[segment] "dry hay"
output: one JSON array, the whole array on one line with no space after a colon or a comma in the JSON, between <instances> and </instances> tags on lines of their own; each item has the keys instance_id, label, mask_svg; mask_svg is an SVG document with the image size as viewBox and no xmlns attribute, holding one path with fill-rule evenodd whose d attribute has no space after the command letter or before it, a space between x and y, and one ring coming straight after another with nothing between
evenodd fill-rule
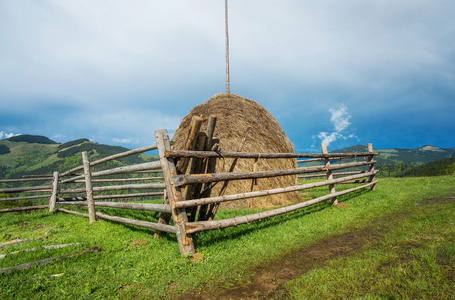
<instances>
[{"instance_id":1,"label":"dry hay","mask_svg":"<svg viewBox=\"0 0 455 300\"><path fill-rule=\"evenodd\" d=\"M179 150L183 149L190 127L192 116L202 116L204 120L200 131L205 131L209 114L216 115L217 120L214 137L220 139L220 151L236 151L244 136L246 129L250 127L242 152L277 153L294 153L293 146L278 123L269 112L256 102L233 94L218 94L204 104L196 106L183 119L173 138L174 143L173 149ZM271 178L257 179L257 185L252 185L252 180L239 180L230 182L224 195L242 193L251 191L266 190L281 187L292 186L296 184L296 175ZM297 192L273 195L223 203L222 208L244 207L269 208L284 205L301 201L302 199ZM296 159L258 159L256 171L291 169L297 167ZM240 159L238 166L233 172L240 172L253 171L254 159ZM228 172L233 159L217 159L216 173ZM218 196L222 183L220 181L212 190L211 196Z\"/></svg>"}]
</instances>

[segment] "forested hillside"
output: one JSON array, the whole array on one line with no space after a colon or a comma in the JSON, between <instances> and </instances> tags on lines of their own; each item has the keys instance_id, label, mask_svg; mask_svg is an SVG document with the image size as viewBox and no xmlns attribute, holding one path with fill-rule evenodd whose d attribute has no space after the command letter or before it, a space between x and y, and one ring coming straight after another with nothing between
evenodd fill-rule
<instances>
[{"instance_id":1,"label":"forested hillside","mask_svg":"<svg viewBox=\"0 0 455 300\"><path fill-rule=\"evenodd\" d=\"M24 135L20 135L5 139L0 141L0 178L18 178L25 174L29 175L38 174L51 174L55 171L63 172L81 164L81 152L87 151L90 161L130 150L124 147L104 145L92 142L87 139L79 139L61 144L42 136ZM138 154L110 162L109 165L118 166L129 164L136 164L156 160L156 156L144 154Z\"/></svg>"},{"instance_id":2,"label":"forested hillside","mask_svg":"<svg viewBox=\"0 0 455 300\"><path fill-rule=\"evenodd\" d=\"M374 159L378 163L374 166L380 171L379 175L383 177L427 176L433 176L453 174L455 169L455 148L450 148L444 149L429 145L414 149L399 148L383 149L374 149L378 154ZM367 152L367 147L362 145L358 145L333 151L334 153Z\"/></svg>"},{"instance_id":3,"label":"forested hillside","mask_svg":"<svg viewBox=\"0 0 455 300\"><path fill-rule=\"evenodd\" d=\"M448 148L444 149L429 145L413 149L402 148L380 149L373 149L380 155L374 156L377 162L376 166L402 164L417 167L433 161L447 159L455 157L455 148ZM363 145L357 145L355 146L349 147L332 151L330 152L338 153L361 152L367 152L367 147Z\"/></svg>"}]
</instances>

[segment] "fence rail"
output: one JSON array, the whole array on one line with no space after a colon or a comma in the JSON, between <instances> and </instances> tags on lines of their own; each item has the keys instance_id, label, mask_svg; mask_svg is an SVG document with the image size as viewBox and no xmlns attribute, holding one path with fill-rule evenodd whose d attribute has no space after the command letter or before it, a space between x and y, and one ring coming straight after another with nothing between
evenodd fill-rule
<instances>
[{"instance_id":1,"label":"fence rail","mask_svg":"<svg viewBox=\"0 0 455 300\"><path fill-rule=\"evenodd\" d=\"M321 153L255 153L241 152L241 147L235 152L221 152L217 150L219 140L212 138L216 122L216 116L210 116L206 131L201 131L202 118L197 117L193 119L188 137L183 150L171 150L171 144L166 130L155 131L156 145L135 149L91 162L88 161L87 152L82 152L82 165L62 173L54 172L53 175L29 176L19 179L0 180L1 184L28 184L40 181L46 182L36 186L0 188L0 192L12 194L16 192L16 197L8 196L0 201L48 199L50 204L2 209L0 213L14 211L49 208L49 211L58 211L82 216L90 219L90 223L99 218L156 230L155 238L162 232L175 234L182 256L196 252L191 235L198 232L223 228L244 224L297 210L330 199L335 206L338 202L337 197L362 189L369 188L373 191L377 185L374 155L372 144L368 144L367 152L351 153L328 153L325 144L321 144ZM328 193L315 199L305 200L295 204L253 214L218 220L214 220L219 205L224 202L240 200L306 190L324 186L328 186ZM234 194L224 195L225 187L232 181L249 179L253 180L292 175L304 181L291 186L284 186L264 190L239 192ZM104 163L120 158L152 150L158 150L159 160L140 164L116 167L110 169L93 171L94 165L98 168ZM160 215L157 222L139 221L95 211L95 207L148 211L152 211ZM295 159L296 163L310 163L310 165L287 169L257 171L254 164L261 159ZM216 172L216 160L234 157L233 167L239 159L252 160L252 172L234 172L234 167L228 172ZM126 198L138 199L162 196L162 203L116 202ZM211 195L211 188L218 182L223 182L223 186L218 195ZM336 191L336 185L350 184L355 186L344 190ZM86 207L88 213L68 209L64 207ZM352 162L360 156L366 160ZM36 193L28 197L24 193ZM186 186L185 196L181 193ZM345 158L351 161L341 163ZM321 180L315 180L320 177L326 177ZM117 178L108 178L113 175ZM309 182L310 177L315 179Z\"/></svg>"}]
</instances>

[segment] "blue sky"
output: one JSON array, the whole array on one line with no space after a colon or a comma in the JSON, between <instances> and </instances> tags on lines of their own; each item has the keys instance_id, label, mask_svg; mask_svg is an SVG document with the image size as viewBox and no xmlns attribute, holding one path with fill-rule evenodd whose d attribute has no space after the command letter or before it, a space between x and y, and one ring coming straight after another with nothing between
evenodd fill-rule
<instances>
[{"instance_id":1,"label":"blue sky","mask_svg":"<svg viewBox=\"0 0 455 300\"><path fill-rule=\"evenodd\" d=\"M455 2L451 0L314 1L300 0L229 0L229 11L231 92L258 102L275 117L299 152L320 151L319 143L325 140L330 151L352 145L372 143L375 148L414 148L429 144L444 148L455 147ZM0 139L16 134L45 135L61 143L83 137L96 142L133 148L154 144L153 131L164 128L171 132L177 128L181 120L192 108L225 91L224 0L165 1L145 0L114 1L94 0L71 1L67 0L0 0Z\"/></svg>"}]
</instances>

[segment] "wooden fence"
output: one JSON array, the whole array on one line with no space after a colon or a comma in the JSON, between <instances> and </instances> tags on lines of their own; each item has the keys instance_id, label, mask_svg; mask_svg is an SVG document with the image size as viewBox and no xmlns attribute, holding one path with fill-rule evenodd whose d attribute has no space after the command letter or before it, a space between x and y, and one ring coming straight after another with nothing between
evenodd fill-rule
<instances>
[{"instance_id":1,"label":"wooden fence","mask_svg":"<svg viewBox=\"0 0 455 300\"><path fill-rule=\"evenodd\" d=\"M45 185L30 187L0 189L4 193L20 193L31 192L43 194L2 199L9 200L48 198L50 204L12 209L4 209L0 212L45 208L79 215L89 218L90 223L98 218L155 229L157 238L163 231L175 234L182 255L193 254L195 250L191 236L198 232L235 226L297 210L330 199L335 206L338 202L337 197L358 190L368 188L374 190L377 183L374 156L372 144L368 144L367 152L355 153L328 153L325 144L321 144L321 153L263 153L223 152L218 151L218 139L212 138L217 118L211 115L206 131L200 132L202 119L197 117L193 119L187 142L183 150L172 150L166 129L155 131L156 145L129 151L92 162L88 160L86 151L82 153L83 165L61 174L56 172L51 176L19 179L15 182L48 181ZM328 194L320 197L291 205L253 214L226 219L214 219L220 203L304 190L322 186L328 186ZM252 165L259 159L296 159L298 163L306 165L291 169L244 172L233 172L233 167L229 172L215 173L216 159L235 158L233 165L240 159L252 160ZM305 182L298 182L294 185L258 191L248 191L236 194L223 195L229 182L236 180L268 178L295 174L299 178L304 179L324 176L324 180ZM159 161L120 167L93 172L93 167L115 159L152 150L158 149ZM161 214L157 223L129 219L94 211L96 206L149 211ZM163 204L102 201L116 199L145 197L163 196ZM62 206L75 205L88 207L88 214L62 208ZM215 182L223 182L222 192L215 196L211 196L211 188ZM130 178L112 179L94 179L100 177L115 174L129 174ZM122 190L133 190L134 192L123 194L96 195L108 191L115 192ZM354 187L340 191L335 188L339 184L354 184ZM117 185L101 186L98 184L113 182ZM360 170L338 171L352 168L364 168ZM157 172L161 172L163 177L153 177ZM187 187L185 196L182 195L182 187ZM150 191L142 193L136 191L143 189ZM356 158L365 158L359 163ZM148 172L148 177L143 177L144 172ZM350 161L341 164L342 159ZM130 183L136 181L148 183Z\"/></svg>"}]
</instances>

